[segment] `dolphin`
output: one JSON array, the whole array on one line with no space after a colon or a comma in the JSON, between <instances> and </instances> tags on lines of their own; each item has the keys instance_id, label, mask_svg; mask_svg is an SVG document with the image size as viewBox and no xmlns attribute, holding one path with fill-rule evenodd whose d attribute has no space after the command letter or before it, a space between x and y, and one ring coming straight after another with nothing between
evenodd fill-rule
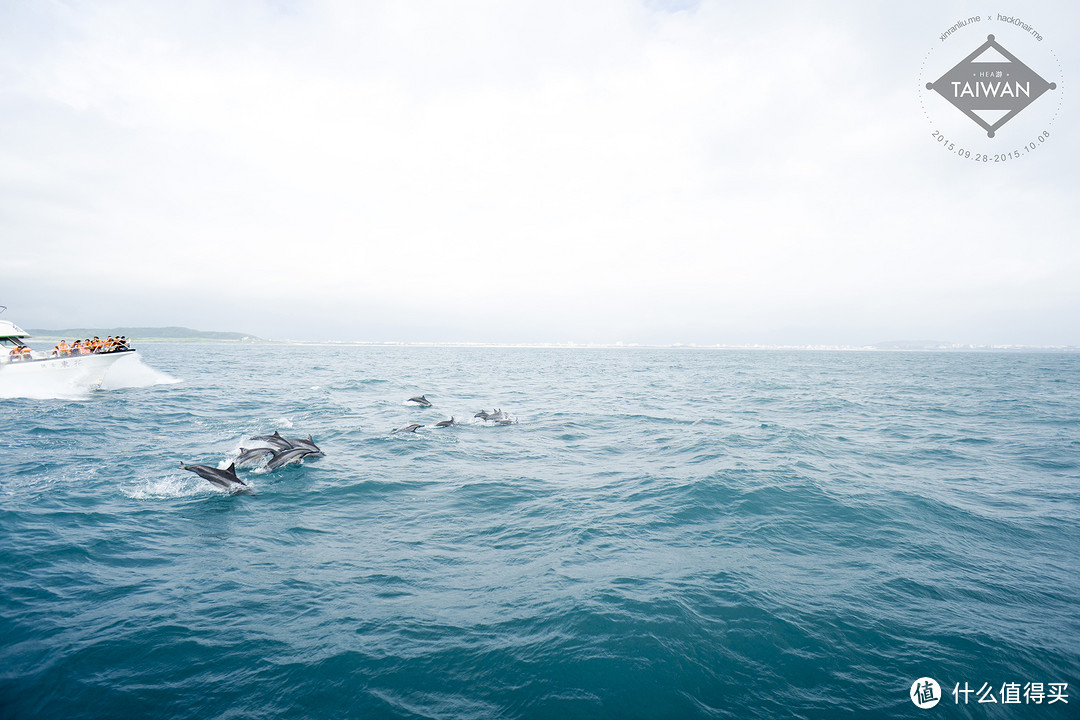
<instances>
[{"instance_id":1,"label":"dolphin","mask_svg":"<svg viewBox=\"0 0 1080 720\"><path fill-rule=\"evenodd\" d=\"M420 396L415 396L410 398L407 402L414 402L424 407L431 407L432 403L428 400L427 400L425 394Z\"/></svg>"},{"instance_id":2,"label":"dolphin","mask_svg":"<svg viewBox=\"0 0 1080 720\"><path fill-rule=\"evenodd\" d=\"M391 434L402 432L408 432L415 433L418 428L424 427L424 425L418 424L411 424L406 426L392 431Z\"/></svg>"},{"instance_id":3,"label":"dolphin","mask_svg":"<svg viewBox=\"0 0 1080 720\"><path fill-rule=\"evenodd\" d=\"M314 442L310 433L307 439L295 438L285 438L292 448L298 448L302 447L311 450L313 454L323 456L324 454L318 446Z\"/></svg>"},{"instance_id":4,"label":"dolphin","mask_svg":"<svg viewBox=\"0 0 1080 720\"><path fill-rule=\"evenodd\" d=\"M242 465L259 459L267 454L272 454L276 451L272 448L264 447L249 449L240 447L240 454L234 459L234 464Z\"/></svg>"},{"instance_id":5,"label":"dolphin","mask_svg":"<svg viewBox=\"0 0 1080 720\"><path fill-rule=\"evenodd\" d=\"M452 426L456 424L453 416L448 420L444 420L439 422L435 424L435 427L440 428Z\"/></svg>"},{"instance_id":6,"label":"dolphin","mask_svg":"<svg viewBox=\"0 0 1080 720\"><path fill-rule=\"evenodd\" d=\"M239 479L235 471L235 462L225 470L205 465L187 465L181 460L180 468L193 472L213 484L233 492L249 487L246 483Z\"/></svg>"},{"instance_id":7,"label":"dolphin","mask_svg":"<svg viewBox=\"0 0 1080 720\"><path fill-rule=\"evenodd\" d=\"M282 450L276 453L267 463L265 468L271 471L310 455L314 454L309 448L297 447Z\"/></svg>"},{"instance_id":8,"label":"dolphin","mask_svg":"<svg viewBox=\"0 0 1080 720\"><path fill-rule=\"evenodd\" d=\"M276 431L271 435L263 435L250 438L252 440L266 442L280 449L288 449L292 447L290 441L282 437L278 431Z\"/></svg>"},{"instance_id":9,"label":"dolphin","mask_svg":"<svg viewBox=\"0 0 1080 720\"><path fill-rule=\"evenodd\" d=\"M485 411L486 410L481 410L472 417L479 418L483 420L487 420L490 418L490 414Z\"/></svg>"}]
</instances>

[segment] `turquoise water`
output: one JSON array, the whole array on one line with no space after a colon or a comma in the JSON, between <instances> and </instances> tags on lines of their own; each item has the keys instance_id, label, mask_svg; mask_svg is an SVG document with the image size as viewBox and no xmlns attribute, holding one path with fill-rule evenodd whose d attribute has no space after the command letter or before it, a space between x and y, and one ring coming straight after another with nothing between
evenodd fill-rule
<instances>
[{"instance_id":1,"label":"turquoise water","mask_svg":"<svg viewBox=\"0 0 1080 720\"><path fill-rule=\"evenodd\" d=\"M0 399L0 718L589 718L1078 717L1080 661L1080 355L171 345L141 347L145 364L182 382L116 389L60 399ZM255 492L231 496L177 467L179 462L226 465L247 437L277 429L287 436L313 435L327 456L268 473L240 472ZM952 689L1009 683L1067 683L1068 704L957 704ZM945 696L936 708L920 711L907 696L913 681L935 677ZM498 406L517 417L517 425L471 424L473 413ZM429 425L415 434L389 434L412 421ZM435 404L428 410L404 402L422 392ZM429 426L452 415L465 424L437 430Z\"/></svg>"}]
</instances>

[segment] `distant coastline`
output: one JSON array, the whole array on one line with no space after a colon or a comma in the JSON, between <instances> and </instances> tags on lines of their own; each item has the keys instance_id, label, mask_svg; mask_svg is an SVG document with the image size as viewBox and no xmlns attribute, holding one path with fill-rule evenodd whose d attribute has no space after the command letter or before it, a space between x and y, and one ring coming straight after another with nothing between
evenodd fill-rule
<instances>
[{"instance_id":1,"label":"distant coastline","mask_svg":"<svg viewBox=\"0 0 1080 720\"><path fill-rule=\"evenodd\" d=\"M322 346L496 348L605 349L638 349L647 350L666 349L689 350L763 350L861 352L1030 352L1071 353L1080 352L1080 347L1071 345L1045 346L1010 344L967 344L928 340L879 342L861 345L827 344L707 344L681 343L667 344L633 343L538 342L534 343L397 341L393 340L372 341L366 340L326 340L268 339L240 332L202 331L184 327L164 327L77 328L61 329L28 329L34 339L52 340L126 335L133 344L151 342L240 343Z\"/></svg>"},{"instance_id":2,"label":"distant coastline","mask_svg":"<svg viewBox=\"0 0 1080 720\"><path fill-rule=\"evenodd\" d=\"M31 336L36 339L61 339L118 336L125 336L134 343L143 342L267 342L263 339L249 334L234 332L202 331L184 327L169 326L171 327L138 327L92 328L44 329L27 329Z\"/></svg>"}]
</instances>

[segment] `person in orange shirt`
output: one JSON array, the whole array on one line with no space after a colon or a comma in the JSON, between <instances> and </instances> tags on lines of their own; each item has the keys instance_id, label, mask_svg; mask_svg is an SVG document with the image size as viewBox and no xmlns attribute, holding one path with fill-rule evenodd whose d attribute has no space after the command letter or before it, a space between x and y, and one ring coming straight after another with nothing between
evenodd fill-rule
<instances>
[{"instance_id":1,"label":"person in orange shirt","mask_svg":"<svg viewBox=\"0 0 1080 720\"><path fill-rule=\"evenodd\" d=\"M27 346L23 345L20 350L21 359L25 361L29 361L33 359L31 349Z\"/></svg>"},{"instance_id":2,"label":"person in orange shirt","mask_svg":"<svg viewBox=\"0 0 1080 720\"><path fill-rule=\"evenodd\" d=\"M65 340L61 340L56 347L56 351L59 356L69 356L71 349L68 345Z\"/></svg>"}]
</instances>

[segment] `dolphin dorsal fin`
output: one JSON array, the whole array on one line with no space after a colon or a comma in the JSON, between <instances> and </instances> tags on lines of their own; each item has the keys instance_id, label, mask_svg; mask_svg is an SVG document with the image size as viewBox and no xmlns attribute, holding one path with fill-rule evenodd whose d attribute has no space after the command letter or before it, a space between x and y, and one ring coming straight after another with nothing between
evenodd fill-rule
<instances>
[{"instance_id":1,"label":"dolphin dorsal fin","mask_svg":"<svg viewBox=\"0 0 1080 720\"><path fill-rule=\"evenodd\" d=\"M232 462L226 471L236 477L235 462Z\"/></svg>"},{"instance_id":2,"label":"dolphin dorsal fin","mask_svg":"<svg viewBox=\"0 0 1080 720\"><path fill-rule=\"evenodd\" d=\"M282 438L283 439L278 430L275 430L273 437L280 438Z\"/></svg>"}]
</instances>

